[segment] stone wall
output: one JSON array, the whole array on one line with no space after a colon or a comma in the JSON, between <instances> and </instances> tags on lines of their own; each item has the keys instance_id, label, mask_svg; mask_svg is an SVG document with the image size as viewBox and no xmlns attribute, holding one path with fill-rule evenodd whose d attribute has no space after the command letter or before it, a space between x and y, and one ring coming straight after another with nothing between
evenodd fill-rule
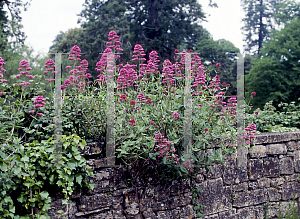
<instances>
[{"instance_id":1,"label":"stone wall","mask_svg":"<svg viewBox=\"0 0 300 219\"><path fill-rule=\"evenodd\" d=\"M269 209L268 214L269 218L277 218L279 202L281 200L281 211L285 212L289 203L292 203L292 198L295 193L297 203L299 199L300 184L298 180L298 174L300 177L300 132L287 132L283 133L267 133L255 135L256 151L251 146L247 151L247 166L243 168L238 168L235 156L227 157L225 161L225 167L218 165L213 166L214 173L199 172L197 179L197 186L204 191L198 202L206 206L204 212L207 218L214 219L249 218L265 218L265 205L268 201ZM94 177L89 177L89 181L95 184L95 190L81 191L71 197L72 207L68 207L68 218L110 218L123 219L127 218L162 219L179 218L177 219L197 218L191 203L191 197L192 193L189 188L189 180L176 180L166 183L161 183L151 172L135 184L135 188L126 187L126 171L122 168L98 168L104 164L105 159L96 158L97 154L101 153L103 145L89 144L82 154L88 158L87 162L94 171ZM55 212L61 209L66 210L66 206L61 205L60 194L52 195L51 210L48 211L51 218L60 218Z\"/></svg>"}]
</instances>

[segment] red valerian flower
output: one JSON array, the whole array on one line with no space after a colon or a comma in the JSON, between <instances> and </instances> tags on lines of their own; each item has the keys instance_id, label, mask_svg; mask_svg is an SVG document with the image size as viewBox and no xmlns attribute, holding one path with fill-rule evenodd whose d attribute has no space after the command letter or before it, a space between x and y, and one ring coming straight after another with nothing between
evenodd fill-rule
<instances>
[{"instance_id":1,"label":"red valerian flower","mask_svg":"<svg viewBox=\"0 0 300 219\"><path fill-rule=\"evenodd\" d=\"M217 62L216 67L220 67L221 65L222 64L218 63Z\"/></svg>"}]
</instances>

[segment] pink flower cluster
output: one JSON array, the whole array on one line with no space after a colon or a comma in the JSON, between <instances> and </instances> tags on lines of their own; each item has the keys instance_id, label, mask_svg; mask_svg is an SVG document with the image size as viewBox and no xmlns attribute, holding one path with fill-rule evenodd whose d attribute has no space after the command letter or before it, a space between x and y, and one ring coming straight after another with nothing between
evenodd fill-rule
<instances>
[{"instance_id":1,"label":"pink flower cluster","mask_svg":"<svg viewBox=\"0 0 300 219\"><path fill-rule=\"evenodd\" d=\"M45 72L44 70L44 74L46 74L50 71L52 71L53 74L56 74L56 71L54 71L55 64L53 60L52 59L48 59L45 64L44 67L47 68Z\"/></svg>"},{"instance_id":2,"label":"pink flower cluster","mask_svg":"<svg viewBox=\"0 0 300 219\"><path fill-rule=\"evenodd\" d=\"M136 65L132 65L126 64L120 71L117 81L118 87L118 89L126 89L128 85L128 87L133 86L133 85L138 79L137 72L132 68L136 67Z\"/></svg>"},{"instance_id":3,"label":"pink flower cluster","mask_svg":"<svg viewBox=\"0 0 300 219\"><path fill-rule=\"evenodd\" d=\"M22 74L23 75L26 75L29 79L33 79L35 77L31 75L28 75L30 70L33 69L30 66L28 61L24 59L25 60L22 60L19 64L19 68L20 74L15 76L17 77L15 78L20 78ZM28 82L24 82L22 83L18 83L18 86L26 86L31 84Z\"/></svg>"},{"instance_id":4,"label":"pink flower cluster","mask_svg":"<svg viewBox=\"0 0 300 219\"><path fill-rule=\"evenodd\" d=\"M180 118L180 114L176 112L175 111L172 115L172 117L177 119Z\"/></svg>"},{"instance_id":5,"label":"pink flower cluster","mask_svg":"<svg viewBox=\"0 0 300 219\"><path fill-rule=\"evenodd\" d=\"M150 51L148 63L146 68L147 74L148 75L152 74L153 73L159 73L158 68L158 62L160 62L160 60L158 60L158 53L156 51L152 51L151 53Z\"/></svg>"},{"instance_id":6,"label":"pink flower cluster","mask_svg":"<svg viewBox=\"0 0 300 219\"><path fill-rule=\"evenodd\" d=\"M7 71L2 67L6 64L2 58L1 56L0 59L0 69L1 67L0 74L0 82L4 83L5 82L8 80L2 79L3 77L3 72Z\"/></svg>"},{"instance_id":7,"label":"pink flower cluster","mask_svg":"<svg viewBox=\"0 0 300 219\"><path fill-rule=\"evenodd\" d=\"M162 73L163 80L162 83L167 83L169 87L172 86L174 86L174 83L175 79L173 79L173 76L175 76L174 72L175 70L175 65L174 65L169 61L171 60L166 59L163 64L163 68Z\"/></svg>"},{"instance_id":8,"label":"pink flower cluster","mask_svg":"<svg viewBox=\"0 0 300 219\"><path fill-rule=\"evenodd\" d=\"M76 45L74 45L71 50L71 53L68 58L70 60L76 61L80 61L82 59L78 58L82 56L80 54L81 52L80 48Z\"/></svg>"},{"instance_id":9,"label":"pink flower cluster","mask_svg":"<svg viewBox=\"0 0 300 219\"><path fill-rule=\"evenodd\" d=\"M119 52L121 52L124 50L120 48L120 46L121 42L118 39L119 37L115 31L110 31L108 36L108 40L109 40L112 42L108 42L105 44L109 46L107 47L111 49L115 49ZM116 58L120 58L119 54L117 57L116 55Z\"/></svg>"},{"instance_id":10,"label":"pink flower cluster","mask_svg":"<svg viewBox=\"0 0 300 219\"><path fill-rule=\"evenodd\" d=\"M37 96L33 103L34 104L36 104L32 106L35 108L44 107L46 105L45 100L43 97L44 96L38 95L40 96Z\"/></svg>"},{"instance_id":11,"label":"pink flower cluster","mask_svg":"<svg viewBox=\"0 0 300 219\"><path fill-rule=\"evenodd\" d=\"M245 128L246 134L245 139L246 141L247 139L246 144L250 145L251 141L250 143L250 139L253 139L255 136L252 135L256 133L255 129L256 131L256 127L255 124L251 124L246 127L248 128Z\"/></svg>"},{"instance_id":12,"label":"pink flower cluster","mask_svg":"<svg viewBox=\"0 0 300 219\"><path fill-rule=\"evenodd\" d=\"M81 61L79 66L75 66L75 68L70 70L69 73L71 74L69 78L64 81L64 85L61 86L62 91L63 90L67 88L69 86L76 85L74 84L78 83L77 85L79 90L84 90L86 85L91 83L91 81L85 82L86 79L90 79L91 78L91 74L89 73L87 73L88 65L88 61L85 59ZM80 48L76 45L74 45L71 50L71 54L70 54L68 59L71 60L75 61L73 62L79 61L82 59L78 58L82 56L80 55L81 51ZM71 68L71 66L67 66L64 68L69 69Z\"/></svg>"},{"instance_id":13,"label":"pink flower cluster","mask_svg":"<svg viewBox=\"0 0 300 219\"><path fill-rule=\"evenodd\" d=\"M178 163L179 161L178 156L179 155L175 154L175 149L173 146L169 146L172 144L172 141L167 141L167 138L166 138L160 133L156 134L155 135L155 139L154 141L158 143L158 146L155 147L154 151L159 151L158 159L159 158L161 158L165 156L168 159L175 161L175 163Z\"/></svg>"}]
</instances>

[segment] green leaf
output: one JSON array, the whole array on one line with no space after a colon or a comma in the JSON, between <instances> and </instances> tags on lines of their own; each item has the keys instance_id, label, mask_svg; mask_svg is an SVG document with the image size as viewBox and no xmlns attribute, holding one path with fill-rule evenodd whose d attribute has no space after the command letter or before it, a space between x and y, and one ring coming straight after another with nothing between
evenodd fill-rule
<instances>
[{"instance_id":1,"label":"green leaf","mask_svg":"<svg viewBox=\"0 0 300 219\"><path fill-rule=\"evenodd\" d=\"M21 158L21 161L28 162L29 160L29 156L28 158L25 154L25 156Z\"/></svg>"},{"instance_id":2,"label":"green leaf","mask_svg":"<svg viewBox=\"0 0 300 219\"><path fill-rule=\"evenodd\" d=\"M82 179L82 175L78 174L76 174L76 182L81 185Z\"/></svg>"},{"instance_id":3,"label":"green leaf","mask_svg":"<svg viewBox=\"0 0 300 219\"><path fill-rule=\"evenodd\" d=\"M76 169L77 163L74 161L70 161L69 160L68 165L71 169Z\"/></svg>"},{"instance_id":4,"label":"green leaf","mask_svg":"<svg viewBox=\"0 0 300 219\"><path fill-rule=\"evenodd\" d=\"M46 191L42 191L40 194L41 198L43 199L47 199L49 195L50 194Z\"/></svg>"}]
</instances>

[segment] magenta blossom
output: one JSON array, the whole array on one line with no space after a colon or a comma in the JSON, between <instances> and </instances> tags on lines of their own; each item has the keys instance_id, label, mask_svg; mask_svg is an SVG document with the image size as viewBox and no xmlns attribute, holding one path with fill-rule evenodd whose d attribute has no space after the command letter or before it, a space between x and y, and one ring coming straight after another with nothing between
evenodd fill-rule
<instances>
[{"instance_id":1,"label":"magenta blossom","mask_svg":"<svg viewBox=\"0 0 300 219\"><path fill-rule=\"evenodd\" d=\"M172 116L174 118L180 118L180 114L176 112L174 112Z\"/></svg>"},{"instance_id":2,"label":"magenta blossom","mask_svg":"<svg viewBox=\"0 0 300 219\"><path fill-rule=\"evenodd\" d=\"M30 110L29 112L30 114L34 114L35 111L34 110Z\"/></svg>"}]
</instances>

